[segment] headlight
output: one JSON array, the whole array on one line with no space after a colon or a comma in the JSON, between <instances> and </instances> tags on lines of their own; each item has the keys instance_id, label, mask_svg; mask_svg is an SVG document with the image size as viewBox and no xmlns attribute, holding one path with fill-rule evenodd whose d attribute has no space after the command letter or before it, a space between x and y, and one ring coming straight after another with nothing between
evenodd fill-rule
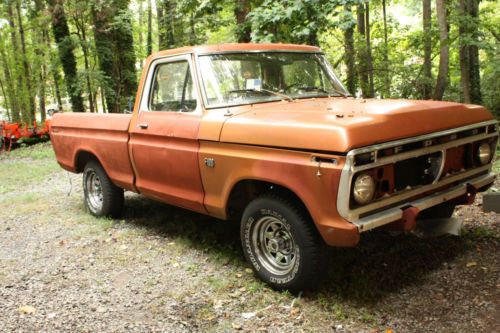
<instances>
[{"instance_id":1,"label":"headlight","mask_svg":"<svg viewBox=\"0 0 500 333\"><path fill-rule=\"evenodd\" d=\"M369 203L373 199L375 192L375 182L372 176L367 173L363 173L356 178L353 189L353 194L355 201L359 204L363 205Z\"/></svg>"},{"instance_id":2,"label":"headlight","mask_svg":"<svg viewBox=\"0 0 500 333\"><path fill-rule=\"evenodd\" d=\"M484 165L490 162L491 156L491 148L489 144L490 143L484 142L482 143L481 143L478 149L477 154L479 160L482 165Z\"/></svg>"}]
</instances>

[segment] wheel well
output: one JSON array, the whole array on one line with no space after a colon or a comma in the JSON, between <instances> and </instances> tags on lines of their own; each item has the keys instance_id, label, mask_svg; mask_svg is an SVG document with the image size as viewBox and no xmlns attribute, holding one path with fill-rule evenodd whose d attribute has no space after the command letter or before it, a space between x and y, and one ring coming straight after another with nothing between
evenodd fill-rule
<instances>
[{"instance_id":1,"label":"wheel well","mask_svg":"<svg viewBox=\"0 0 500 333\"><path fill-rule=\"evenodd\" d=\"M249 202L263 194L270 193L275 193L297 204L300 209L302 209L310 218L310 215L306 207L302 201L294 192L287 188L280 185L269 182L257 180L241 180L232 189L227 202L227 212L228 220L232 221L239 222L245 208Z\"/></svg>"},{"instance_id":2,"label":"wheel well","mask_svg":"<svg viewBox=\"0 0 500 333\"><path fill-rule=\"evenodd\" d=\"M82 151L78 153L76 160L76 172L79 173L83 172L83 170L85 166L90 160L94 160L99 162L96 156L93 154L89 152L85 151Z\"/></svg>"}]
</instances>

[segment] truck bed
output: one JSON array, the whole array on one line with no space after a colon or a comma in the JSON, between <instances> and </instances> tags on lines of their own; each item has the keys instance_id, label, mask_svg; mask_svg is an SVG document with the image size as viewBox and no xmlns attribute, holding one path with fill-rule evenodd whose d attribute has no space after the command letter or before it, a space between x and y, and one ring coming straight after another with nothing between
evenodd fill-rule
<instances>
[{"instance_id":1,"label":"truck bed","mask_svg":"<svg viewBox=\"0 0 500 333\"><path fill-rule=\"evenodd\" d=\"M128 143L129 137L128 130L132 115L126 114L101 114L79 113L67 113L65 114L56 114L51 121L51 139L57 160L61 167L71 172L81 172L84 165L85 160L89 154L99 157L99 161L105 169L113 182L118 186L130 190L134 190L134 176L128 150Z\"/></svg>"}]
</instances>

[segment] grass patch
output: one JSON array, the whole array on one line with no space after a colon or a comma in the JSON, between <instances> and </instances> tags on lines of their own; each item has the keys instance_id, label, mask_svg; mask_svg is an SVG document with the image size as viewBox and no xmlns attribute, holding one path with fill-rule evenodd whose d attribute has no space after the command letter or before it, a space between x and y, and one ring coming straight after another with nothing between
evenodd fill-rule
<instances>
[{"instance_id":1,"label":"grass patch","mask_svg":"<svg viewBox=\"0 0 500 333\"><path fill-rule=\"evenodd\" d=\"M60 170L60 168L57 163L50 142L14 150L9 153L4 153L0 154L0 194L12 192L24 192L29 191L30 185L41 182L50 174Z\"/></svg>"},{"instance_id":2,"label":"grass patch","mask_svg":"<svg viewBox=\"0 0 500 333\"><path fill-rule=\"evenodd\" d=\"M496 160L493 165L493 171L496 173L500 173L500 144L497 148L496 153Z\"/></svg>"},{"instance_id":3,"label":"grass patch","mask_svg":"<svg viewBox=\"0 0 500 333\"><path fill-rule=\"evenodd\" d=\"M44 159L55 159L55 155L52 146L50 142L45 142L34 145L15 149L10 152L2 152L0 155L0 160L7 160L25 158L33 159L37 160Z\"/></svg>"},{"instance_id":4,"label":"grass patch","mask_svg":"<svg viewBox=\"0 0 500 333\"><path fill-rule=\"evenodd\" d=\"M28 163L24 162L18 162L2 163L0 170L0 194L11 192L18 192L29 191L29 186L42 181L50 174L58 171L61 169L54 160L45 159L43 160L33 160Z\"/></svg>"}]
</instances>

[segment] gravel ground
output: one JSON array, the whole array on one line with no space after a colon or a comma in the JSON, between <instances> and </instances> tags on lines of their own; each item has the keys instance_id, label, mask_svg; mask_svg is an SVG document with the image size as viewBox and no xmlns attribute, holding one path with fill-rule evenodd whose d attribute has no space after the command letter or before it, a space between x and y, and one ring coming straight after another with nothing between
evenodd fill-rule
<instances>
[{"instance_id":1,"label":"gravel ground","mask_svg":"<svg viewBox=\"0 0 500 333\"><path fill-rule=\"evenodd\" d=\"M229 332L234 331L315 332L492 332L500 328L500 278L500 219L498 214L481 212L481 195L474 205L459 207L455 214L464 220L464 234L460 237L422 238L412 234L395 236L382 232L367 233L357 248L332 251L328 276L316 291L298 296L271 290L254 278L239 248L238 229L226 223L173 207L159 204L134 194L127 194L125 215L122 220L95 219L83 211L80 175L70 175L56 168L48 144L32 151L42 150L42 155L31 159L30 152L0 159L0 222L0 332ZM31 165L41 165L46 172L29 173Z\"/></svg>"}]
</instances>

